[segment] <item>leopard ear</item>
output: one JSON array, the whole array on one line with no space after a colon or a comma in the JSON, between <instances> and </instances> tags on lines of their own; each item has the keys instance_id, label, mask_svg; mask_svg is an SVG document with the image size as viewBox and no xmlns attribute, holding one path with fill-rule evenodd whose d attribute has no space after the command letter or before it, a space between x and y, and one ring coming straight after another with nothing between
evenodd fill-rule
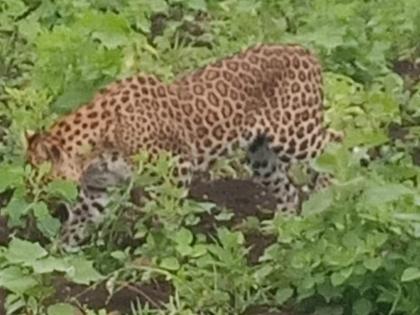
<instances>
[{"instance_id":1,"label":"leopard ear","mask_svg":"<svg viewBox=\"0 0 420 315\"><path fill-rule=\"evenodd\" d=\"M49 135L36 133L31 136L26 135L28 146L28 152L37 157L42 161L46 161L57 162L61 160L62 156L62 150L60 146L48 136Z\"/></svg>"},{"instance_id":2,"label":"leopard ear","mask_svg":"<svg viewBox=\"0 0 420 315\"><path fill-rule=\"evenodd\" d=\"M23 136L24 137L21 137L23 145L24 145L25 149L29 148L31 144L37 136L37 134L35 131L31 130L25 130Z\"/></svg>"},{"instance_id":3,"label":"leopard ear","mask_svg":"<svg viewBox=\"0 0 420 315\"><path fill-rule=\"evenodd\" d=\"M54 144L46 143L40 143L40 149L43 150L46 155L50 161L57 162L61 159L61 150L58 145Z\"/></svg>"},{"instance_id":4,"label":"leopard ear","mask_svg":"<svg viewBox=\"0 0 420 315\"><path fill-rule=\"evenodd\" d=\"M24 133L25 137L28 141L35 136L36 132L32 130L25 130Z\"/></svg>"}]
</instances>

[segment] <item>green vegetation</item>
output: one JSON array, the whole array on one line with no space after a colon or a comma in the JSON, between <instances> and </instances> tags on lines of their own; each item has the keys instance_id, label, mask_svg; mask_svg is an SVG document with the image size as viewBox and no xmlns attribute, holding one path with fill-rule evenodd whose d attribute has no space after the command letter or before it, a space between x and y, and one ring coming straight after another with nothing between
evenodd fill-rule
<instances>
[{"instance_id":1,"label":"green vegetation","mask_svg":"<svg viewBox=\"0 0 420 315\"><path fill-rule=\"evenodd\" d=\"M92 288L104 283L110 296L129 286L143 301L126 306L125 314L249 314L251 308L262 306L275 310L291 308L294 314L418 314L420 310L420 174L419 170L420 98L419 71L415 65L420 47L420 7L417 0L151 0L0 0L0 214L8 219L11 239L0 247L0 285L6 292L5 307L7 314L74 314L73 301L54 299L58 278ZM137 182L145 186L152 198L133 221L132 243L117 242L127 232L125 212L118 205L130 206L127 190L116 192L116 204L106 224L86 247L74 253L63 252L57 244L57 232L61 224L52 214L50 202L59 199L75 200L76 190L72 184L60 180L44 186L40 180L45 168L36 173L24 164L24 130L47 127L54 119L90 99L95 91L108 82L140 71L155 74L165 80L258 42L298 42L315 51L324 64L328 120L334 128L344 130L347 138L342 146L333 146L314 164L317 168L334 174L337 178L335 186L312 196L303 206L303 216L292 218L276 217L266 220L251 217L239 226L227 225L233 214L229 209L216 209L215 205L186 199L186 191L172 187L167 175L172 161L163 156L155 165L146 165L140 155ZM252 234L272 241L255 264L248 261L249 243L246 238ZM154 280L171 287L164 300L153 299L140 288ZM210 213L218 225L210 236L199 229L200 221ZM401 76L392 69L398 59L414 66L409 76ZM105 306L90 310L80 304L88 314L105 314ZM221 163L224 172L232 173L231 163ZM39 232L35 238L25 232L35 226ZM372 158L368 165L361 164L369 153Z\"/></svg>"}]
</instances>

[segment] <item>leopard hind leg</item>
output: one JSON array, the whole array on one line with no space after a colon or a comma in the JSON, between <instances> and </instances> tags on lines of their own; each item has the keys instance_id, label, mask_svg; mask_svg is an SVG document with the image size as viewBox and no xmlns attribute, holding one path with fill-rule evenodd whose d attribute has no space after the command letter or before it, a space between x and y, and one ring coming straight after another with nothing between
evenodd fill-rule
<instances>
[{"instance_id":1,"label":"leopard hind leg","mask_svg":"<svg viewBox=\"0 0 420 315\"><path fill-rule=\"evenodd\" d=\"M299 210L300 192L288 175L289 164L281 161L276 153L270 148L268 138L263 135L258 135L248 148L247 153L247 159L252 169L254 178L257 183L261 184L271 192L276 200L278 210L285 214L296 214Z\"/></svg>"},{"instance_id":2,"label":"leopard hind leg","mask_svg":"<svg viewBox=\"0 0 420 315\"><path fill-rule=\"evenodd\" d=\"M309 184L304 187L306 193L311 193L318 192L330 186L334 179L334 175L327 173L321 173L317 171L307 162L310 180ZM325 130L324 142L316 156L317 157L323 153L326 146L330 143L341 143L344 138L344 133L340 131L337 131L329 128Z\"/></svg>"}]
</instances>

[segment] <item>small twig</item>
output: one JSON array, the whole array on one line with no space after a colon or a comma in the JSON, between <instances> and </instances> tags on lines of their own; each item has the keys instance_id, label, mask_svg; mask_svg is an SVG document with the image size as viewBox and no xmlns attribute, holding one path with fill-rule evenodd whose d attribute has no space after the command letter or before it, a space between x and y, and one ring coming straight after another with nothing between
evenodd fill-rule
<instances>
[{"instance_id":1,"label":"small twig","mask_svg":"<svg viewBox=\"0 0 420 315\"><path fill-rule=\"evenodd\" d=\"M119 290L123 289L124 287L136 293L144 298L155 308L159 308L163 306L164 305L160 302L157 302L142 290L134 285L131 284L125 281L117 281L116 283L120 285L122 285L121 286Z\"/></svg>"}]
</instances>

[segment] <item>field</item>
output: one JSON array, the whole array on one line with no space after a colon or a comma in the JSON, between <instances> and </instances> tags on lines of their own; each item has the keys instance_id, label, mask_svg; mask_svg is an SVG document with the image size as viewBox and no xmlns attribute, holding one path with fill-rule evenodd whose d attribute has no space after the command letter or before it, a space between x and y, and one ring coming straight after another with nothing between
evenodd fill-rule
<instances>
[{"instance_id":1,"label":"field","mask_svg":"<svg viewBox=\"0 0 420 315\"><path fill-rule=\"evenodd\" d=\"M363 315L420 314L420 7L417 0L62 0L0 0L0 314L179 315L207 314L228 315ZM330 146L313 164L317 169L335 175L332 187L311 196L303 205L301 216L285 217L275 213L273 197L249 179L249 170L241 165L242 152L228 160L220 160L210 172L197 178L189 192L171 185L168 173L174 162L164 155L154 164L146 164L144 154L140 154L135 184L116 191L105 224L92 232L92 239L80 249L69 252L62 249L57 239L60 222L56 208L57 200L75 201L76 187L71 182L57 181L44 185L41 178L46 169L35 172L25 162L25 131L46 128L58 117L88 101L99 88L112 81L139 72L151 73L168 82L181 74L256 43L300 43L317 54L323 64L326 98L326 120L335 129L346 132L344 143ZM303 175L296 170L296 177L304 182ZM144 202L145 192L153 198Z\"/></svg>"}]
</instances>

